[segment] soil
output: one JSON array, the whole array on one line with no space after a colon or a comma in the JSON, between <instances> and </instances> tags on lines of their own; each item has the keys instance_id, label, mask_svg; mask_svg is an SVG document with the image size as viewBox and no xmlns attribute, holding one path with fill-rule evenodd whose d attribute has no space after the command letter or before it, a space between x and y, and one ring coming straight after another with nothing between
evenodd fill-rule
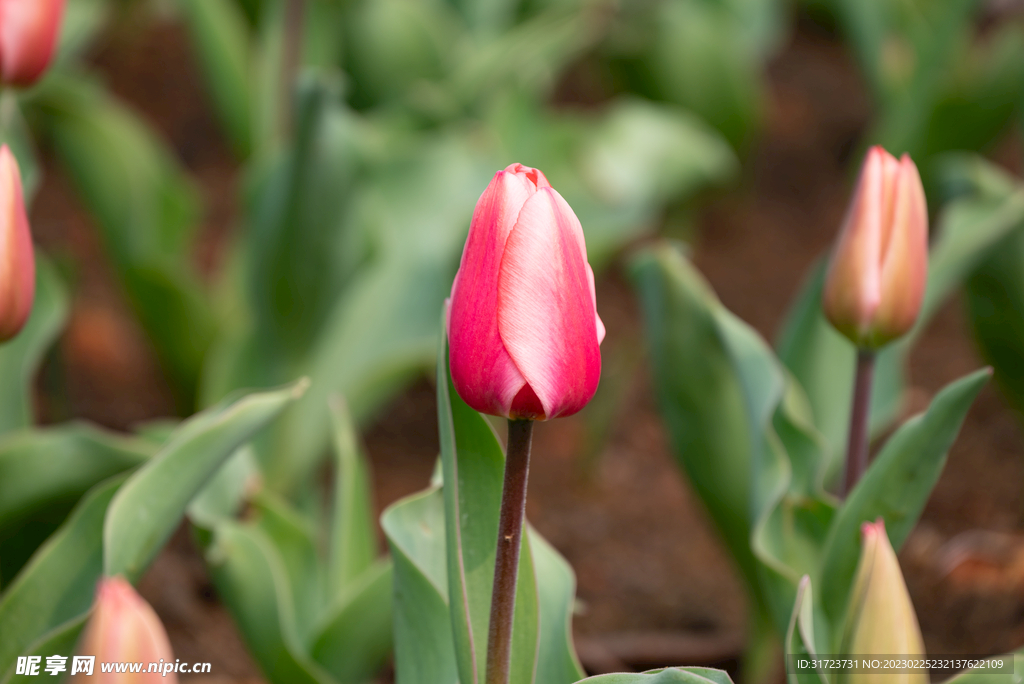
<instances>
[{"instance_id":1,"label":"soil","mask_svg":"<svg viewBox=\"0 0 1024 684\"><path fill-rule=\"evenodd\" d=\"M537 427L527 511L531 521L569 560L577 572L579 604L574 626L581 657L592 672L681 664L717 664L735 671L746 628L744 591L699 502L675 466L653 401L648 369L642 357L637 306L618 263L602 276L598 288L599 309L607 327L605 384L617 388L619 408L608 423L596 410ZM693 258L727 306L771 339L806 270L832 241L848 200L851 166L872 107L851 59L834 37L801 24L790 42L770 64L763 133L747 157L742 181L706 201L698 215ZM945 471L901 558L929 653L996 653L1024 645L1024 528L1021 487L1024 477L1024 440L1020 420L990 386L971 410ZM46 252L76 267L72 318L43 377L60 376L69 388L67 402L57 403L43 391L43 412L51 422L77 415L117 429L174 412L174 402L151 350L119 290L92 226L59 167L47 156L46 179L31 215L36 237ZM116 29L92 59L112 89L161 131L196 181L206 208L195 262L210 273L237 218L236 165L212 117L182 31L171 24ZM213 663L213 676L182 678L192 682L258 682L260 676L217 597L189 535L181 530L142 581L141 590L167 625L176 657ZM375 474L377 506L382 507L427 485L438 449L432 387L424 379L396 399L364 436ZM954 299L938 315L911 356L912 410L919 410L941 386L982 364L967 331L960 303Z\"/></svg>"}]
</instances>

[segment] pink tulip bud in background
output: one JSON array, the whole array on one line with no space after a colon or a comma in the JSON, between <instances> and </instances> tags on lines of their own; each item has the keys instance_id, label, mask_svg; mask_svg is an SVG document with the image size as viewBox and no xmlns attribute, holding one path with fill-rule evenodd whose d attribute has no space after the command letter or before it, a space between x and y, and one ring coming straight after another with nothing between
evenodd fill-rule
<instances>
[{"instance_id":1,"label":"pink tulip bud in background","mask_svg":"<svg viewBox=\"0 0 1024 684\"><path fill-rule=\"evenodd\" d=\"M177 684L177 675L170 670L165 677L163 672L146 672L150 663L175 663L166 632L156 613L124 578L116 577L101 580L92 614L78 649L79 655L96 657L92 675L81 674L71 677L72 681L91 682L95 684L147 684L159 682ZM99 664L113 662L145 663L140 673L103 673Z\"/></svg>"},{"instance_id":2,"label":"pink tulip bud in background","mask_svg":"<svg viewBox=\"0 0 1024 684\"><path fill-rule=\"evenodd\" d=\"M925 656L925 650L917 618L894 550L888 538L883 520L879 519L873 523L864 523L862 527L862 549L849 604L843 654L854 656L898 655L908 658ZM920 672L851 674L839 679L844 684L928 684L928 674Z\"/></svg>"},{"instance_id":3,"label":"pink tulip bud in background","mask_svg":"<svg viewBox=\"0 0 1024 684\"><path fill-rule=\"evenodd\" d=\"M460 396L477 411L517 419L549 419L576 413L590 400L597 388L601 368L600 345L605 329L597 314L594 277L587 258L582 228L573 211L539 170L514 164L497 173L477 203L450 300L448 326L452 380Z\"/></svg>"},{"instance_id":4,"label":"pink tulip bud in background","mask_svg":"<svg viewBox=\"0 0 1024 684\"><path fill-rule=\"evenodd\" d=\"M56 44L64 8L65 0L0 0L0 83L18 86L27 86L32 84L43 74L50 62Z\"/></svg>"},{"instance_id":5,"label":"pink tulip bud in background","mask_svg":"<svg viewBox=\"0 0 1024 684\"><path fill-rule=\"evenodd\" d=\"M908 332L916 321L924 295L927 277L928 243L928 218L924 192L916 166L906 154L899 161L878 145L869 150L830 265L823 296L824 312L834 326L862 349L876 349Z\"/></svg>"},{"instance_id":6,"label":"pink tulip bud in background","mask_svg":"<svg viewBox=\"0 0 1024 684\"><path fill-rule=\"evenodd\" d=\"M32 308L35 286L35 269L33 248L25 206L19 168L16 160L8 147L4 144L0 149L0 342L11 339L19 333L28 318Z\"/></svg>"}]
</instances>

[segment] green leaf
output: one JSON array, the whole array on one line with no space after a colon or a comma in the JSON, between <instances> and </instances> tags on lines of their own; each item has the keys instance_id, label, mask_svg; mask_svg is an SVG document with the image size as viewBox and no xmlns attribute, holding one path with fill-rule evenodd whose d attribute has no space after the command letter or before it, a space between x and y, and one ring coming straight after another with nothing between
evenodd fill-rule
<instances>
[{"instance_id":1,"label":"green leaf","mask_svg":"<svg viewBox=\"0 0 1024 684\"><path fill-rule=\"evenodd\" d=\"M124 478L116 477L95 487L79 504L66 522L38 551L0 598L0 681L6 681L12 675L17 657L55 629L86 614L92 605L96 586L103 569L103 521L110 502Z\"/></svg>"},{"instance_id":2,"label":"green leaf","mask_svg":"<svg viewBox=\"0 0 1024 684\"><path fill-rule=\"evenodd\" d=\"M175 386L183 409L192 405L199 370L215 326L203 288L193 266L193 232L199 217L197 194L169 150L138 116L83 76L53 73L34 90L29 107L43 125L99 230L105 249L136 313L157 350L160 361Z\"/></svg>"},{"instance_id":3,"label":"green leaf","mask_svg":"<svg viewBox=\"0 0 1024 684\"><path fill-rule=\"evenodd\" d=\"M224 520L216 527L214 542L207 553L212 575L220 594L229 608L253 655L268 679L275 684L335 684L336 680L308 656L298 634L295 606L292 599L291 583L285 561L272 539L257 525Z\"/></svg>"},{"instance_id":4,"label":"green leaf","mask_svg":"<svg viewBox=\"0 0 1024 684\"><path fill-rule=\"evenodd\" d=\"M396 684L458 684L459 680L448 600L448 589L444 497L439 488L432 488L394 503L381 515L381 523L387 537L394 565L394 631Z\"/></svg>"},{"instance_id":5,"label":"green leaf","mask_svg":"<svg viewBox=\"0 0 1024 684\"><path fill-rule=\"evenodd\" d=\"M226 131L236 154L244 159L251 152L251 107L253 103L250 58L249 32L247 22L237 3L232 0L182 0L179 4L204 71L208 93L214 105L222 126Z\"/></svg>"},{"instance_id":6,"label":"green leaf","mask_svg":"<svg viewBox=\"0 0 1024 684\"><path fill-rule=\"evenodd\" d=\"M437 385L438 416L444 481L448 590L455 647L461 682L481 682L484 677L499 514L504 478L504 453L487 419L464 403L451 386L445 344L439 350ZM539 609L531 546L524 534L517 582L513 629L510 681L533 682L539 639Z\"/></svg>"},{"instance_id":7,"label":"green leaf","mask_svg":"<svg viewBox=\"0 0 1024 684\"><path fill-rule=\"evenodd\" d=\"M343 684L361 684L372 680L384 666L392 649L392 595L393 577L392 564L387 561L380 561L366 569L364 573L350 582L346 592L339 596L325 618L321 620L312 643L311 656Z\"/></svg>"},{"instance_id":8,"label":"green leaf","mask_svg":"<svg viewBox=\"0 0 1024 684\"><path fill-rule=\"evenodd\" d=\"M529 544L533 553L534 567L537 577L538 595L540 610L540 629L535 682L542 684L549 682L576 682L585 675L575 651L572 635L572 618L576 585L575 575L570 565L539 533L529 527Z\"/></svg>"},{"instance_id":9,"label":"green leaf","mask_svg":"<svg viewBox=\"0 0 1024 684\"><path fill-rule=\"evenodd\" d=\"M62 655L70 659L80 635L86 625L90 613L88 611L54 628L35 641L25 650L24 655L31 655L40 656L41 664L45 668L46 658L53 655ZM15 675L16 668L12 668L6 677L0 677L0 684L8 684L12 682L19 682L34 681L25 679L23 675Z\"/></svg>"},{"instance_id":10,"label":"green leaf","mask_svg":"<svg viewBox=\"0 0 1024 684\"><path fill-rule=\"evenodd\" d=\"M672 442L673 453L703 501L751 590L758 594L757 565L751 548L753 487L752 478L752 429L748 422L746 400L731 359L720 340L718 324L711 307L716 300L706 283L673 247L664 246L642 252L631 262L631 275L640 298L659 408Z\"/></svg>"},{"instance_id":11,"label":"green leaf","mask_svg":"<svg viewBox=\"0 0 1024 684\"><path fill-rule=\"evenodd\" d=\"M377 554L376 530L373 521L369 466L358 445L356 427L343 400L339 397L331 406L334 428L335 476L333 511L331 530L328 587L329 595L333 597L345 592L353 582L370 568Z\"/></svg>"},{"instance_id":12,"label":"green leaf","mask_svg":"<svg viewBox=\"0 0 1024 684\"><path fill-rule=\"evenodd\" d=\"M125 574L129 579L138 577L179 523L189 502L229 456L303 393L308 383L304 380L277 390L251 394L209 409L184 422L158 454L130 478L111 505L105 525L104 568L107 575Z\"/></svg>"},{"instance_id":13,"label":"green leaf","mask_svg":"<svg viewBox=\"0 0 1024 684\"><path fill-rule=\"evenodd\" d=\"M813 591L810 577L806 575L801 579L798 587L789 626L785 635L784 650L787 659L809 656L813 658L817 655L814 615ZM828 684L827 680L820 672L812 673L796 673L787 669L787 681L791 684Z\"/></svg>"},{"instance_id":14,"label":"green leaf","mask_svg":"<svg viewBox=\"0 0 1024 684\"><path fill-rule=\"evenodd\" d=\"M732 680L724 671L716 670L709 668L683 668L679 667L653 671L648 673L621 673L601 675L581 680L580 684L588 683L595 684L731 684Z\"/></svg>"},{"instance_id":15,"label":"green leaf","mask_svg":"<svg viewBox=\"0 0 1024 684\"><path fill-rule=\"evenodd\" d=\"M120 436L86 424L69 424L57 427L8 433L0 442L0 537L26 519L52 507L68 511L84 493L101 481L142 464L157 450L141 440Z\"/></svg>"},{"instance_id":16,"label":"green leaf","mask_svg":"<svg viewBox=\"0 0 1024 684\"><path fill-rule=\"evenodd\" d=\"M33 396L33 385L37 371L44 355L64 325L68 310L67 292L50 262L37 252L36 259L36 291L34 305L28 321L18 336L6 343L0 344L0 435L11 430L29 427L34 423Z\"/></svg>"},{"instance_id":17,"label":"green leaf","mask_svg":"<svg viewBox=\"0 0 1024 684\"><path fill-rule=\"evenodd\" d=\"M982 369L952 383L937 394L928 411L905 422L887 442L837 513L824 546L820 578L822 608L831 625L838 625L843 616L859 556L861 523L884 518L889 537L895 549L899 549L916 523L944 466L947 454L974 399L991 374L990 369Z\"/></svg>"}]
</instances>

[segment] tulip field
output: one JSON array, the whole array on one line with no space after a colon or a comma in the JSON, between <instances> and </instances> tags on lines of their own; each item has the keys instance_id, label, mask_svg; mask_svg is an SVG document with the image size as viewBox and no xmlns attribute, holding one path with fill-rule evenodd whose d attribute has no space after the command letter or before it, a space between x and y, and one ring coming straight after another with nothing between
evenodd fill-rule
<instances>
[{"instance_id":1,"label":"tulip field","mask_svg":"<svg viewBox=\"0 0 1024 684\"><path fill-rule=\"evenodd\" d=\"M1017 684L1024 676L1024 3L1008 0L0 0L0 684L47 681L154 684Z\"/></svg>"}]
</instances>

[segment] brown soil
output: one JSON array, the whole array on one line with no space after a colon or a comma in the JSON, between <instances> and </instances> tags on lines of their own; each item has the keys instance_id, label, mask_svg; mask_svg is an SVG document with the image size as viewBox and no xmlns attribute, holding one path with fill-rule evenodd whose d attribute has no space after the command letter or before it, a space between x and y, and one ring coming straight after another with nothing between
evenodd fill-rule
<instances>
[{"instance_id":1,"label":"brown soil","mask_svg":"<svg viewBox=\"0 0 1024 684\"><path fill-rule=\"evenodd\" d=\"M735 665L745 630L743 590L701 507L673 463L653 401L646 365L631 362L640 347L637 306L616 267L599 284L599 308L608 328L606 368L621 376L603 380L622 387L621 408L594 449L600 419L589 414L538 426L528 508L529 519L568 558L578 573L580 602L574 628L583 658L592 671L695 662ZM872 109L847 53L831 38L803 27L770 67L765 132L747 160L743 183L712 200L699 215L695 259L726 305L771 339L808 266L831 242L846 204L852 155ZM991 388L985 390L969 416L943 476L901 559L931 653L1002 652L1024 644L1024 531L1021 518L1024 447L1019 419ZM51 421L75 415L117 428L172 412L174 404L150 349L122 297L90 224L59 169L48 159L46 181L31 215L36 236L48 253L67 256L77 262L74 313L52 365L62 370L70 391L67 405L43 404ZM120 29L94 58L112 88L161 130L197 181L207 209L196 259L205 272L211 270L236 217L235 166L212 119L181 30L159 25L141 32ZM258 673L213 590L188 535L179 532L140 585L168 627L177 657L213 663L213 676L188 681L221 682L260 681ZM426 486L437 451L433 390L425 380L406 391L368 431L365 440L374 467L378 507ZM912 357L913 403L918 408L945 383L981 365L965 327L959 302L952 302L937 317Z\"/></svg>"}]
</instances>

